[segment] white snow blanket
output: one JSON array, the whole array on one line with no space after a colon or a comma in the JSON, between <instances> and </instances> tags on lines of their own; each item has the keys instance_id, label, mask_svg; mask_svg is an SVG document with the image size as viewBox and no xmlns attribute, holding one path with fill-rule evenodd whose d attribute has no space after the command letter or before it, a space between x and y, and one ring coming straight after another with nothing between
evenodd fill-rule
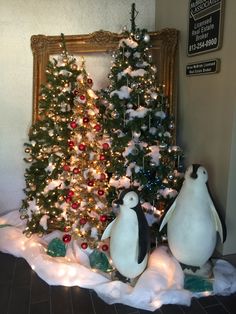
<instances>
[{"instance_id":1,"label":"white snow blanket","mask_svg":"<svg viewBox=\"0 0 236 314\"><path fill-rule=\"evenodd\" d=\"M0 218L0 251L24 258L35 272L46 282L50 285L77 286L85 288L94 289L99 296L108 304L121 303L134 307L151 311L161 307L164 304L175 304L190 305L193 294L189 291L183 289L184 279L184 275L180 266L176 259L170 255L167 248L163 246L156 248L150 256L147 268L139 278L134 287L128 284L117 280L112 282L107 275L98 272L90 268L88 255L79 246L76 241L71 241L67 247L67 253L65 257L51 257L46 253L48 243L55 237L61 237L62 233L56 231L46 236L40 238L36 235L28 238L22 233L25 222L21 220L18 211L13 211L1 217ZM236 270L232 265L225 261L218 259L213 269L214 273L214 293L225 295L231 294L236 291ZM3 226L3 224L8 224L12 226Z\"/></svg>"}]
</instances>

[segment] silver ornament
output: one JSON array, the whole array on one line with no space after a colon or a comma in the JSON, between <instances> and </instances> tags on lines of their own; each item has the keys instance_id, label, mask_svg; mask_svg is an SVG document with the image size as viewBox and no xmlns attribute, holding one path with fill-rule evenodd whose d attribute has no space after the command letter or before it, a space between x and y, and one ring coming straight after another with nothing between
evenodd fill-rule
<instances>
[{"instance_id":1,"label":"silver ornament","mask_svg":"<svg viewBox=\"0 0 236 314\"><path fill-rule=\"evenodd\" d=\"M169 127L169 129L174 129L175 127L175 126L174 122L170 122Z\"/></svg>"},{"instance_id":2,"label":"silver ornament","mask_svg":"<svg viewBox=\"0 0 236 314\"><path fill-rule=\"evenodd\" d=\"M139 150L137 148L133 148L132 153L131 151L132 155L136 156L137 154L138 156Z\"/></svg>"},{"instance_id":3,"label":"silver ornament","mask_svg":"<svg viewBox=\"0 0 236 314\"><path fill-rule=\"evenodd\" d=\"M148 125L142 125L141 128L143 131L146 131L148 127L146 126Z\"/></svg>"},{"instance_id":4,"label":"silver ornament","mask_svg":"<svg viewBox=\"0 0 236 314\"><path fill-rule=\"evenodd\" d=\"M162 150L166 149L167 145L166 143L162 142L162 144L161 142L159 146L160 148Z\"/></svg>"},{"instance_id":5,"label":"silver ornament","mask_svg":"<svg viewBox=\"0 0 236 314\"><path fill-rule=\"evenodd\" d=\"M111 117L115 119L119 118L119 113L118 112L114 110L111 114Z\"/></svg>"},{"instance_id":6,"label":"silver ornament","mask_svg":"<svg viewBox=\"0 0 236 314\"><path fill-rule=\"evenodd\" d=\"M139 131L133 131L132 134L134 138L139 138L141 134L141 132Z\"/></svg>"},{"instance_id":7,"label":"silver ornament","mask_svg":"<svg viewBox=\"0 0 236 314\"><path fill-rule=\"evenodd\" d=\"M146 43L150 41L150 35L149 34L145 34L143 38L143 39Z\"/></svg>"}]
</instances>

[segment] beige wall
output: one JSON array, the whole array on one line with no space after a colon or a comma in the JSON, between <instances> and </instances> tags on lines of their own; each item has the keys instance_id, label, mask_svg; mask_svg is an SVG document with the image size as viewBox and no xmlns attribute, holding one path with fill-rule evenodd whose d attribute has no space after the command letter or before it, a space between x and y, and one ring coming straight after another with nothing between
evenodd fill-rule
<instances>
[{"instance_id":1,"label":"beige wall","mask_svg":"<svg viewBox=\"0 0 236 314\"><path fill-rule=\"evenodd\" d=\"M0 41L1 45L0 52L1 85L0 94L0 214L20 207L23 196L25 162L23 162L24 152L23 143L28 140L27 133L31 123L32 107L32 55L30 45L30 36L38 34L52 35L69 34L85 34L102 29L117 32L121 31L124 25L130 26L130 16L131 4L135 1L137 9L140 13L136 20L138 26L147 28L151 31L155 31L155 0L118 0L13 0L0 0Z\"/></svg>"},{"instance_id":2,"label":"beige wall","mask_svg":"<svg viewBox=\"0 0 236 314\"><path fill-rule=\"evenodd\" d=\"M236 0L226 0L224 28L222 49L214 52L199 55L192 57L187 57L186 51L188 27L188 0L156 0L156 28L173 27L180 31L178 59L179 57L178 82L178 139L185 152L185 162L186 166L192 163L202 163L207 169L209 173L209 185L218 206L222 214L225 215L228 232L228 237L226 243L219 250L225 254L236 253L236 190L235 186L236 178L236 145L235 141L236 133L236 85L235 75L236 63L235 59L236 51L236 41L235 37L236 23ZM186 64L197 61L210 59L208 58L221 58L221 71L217 74L187 77L185 74Z\"/></svg>"}]
</instances>

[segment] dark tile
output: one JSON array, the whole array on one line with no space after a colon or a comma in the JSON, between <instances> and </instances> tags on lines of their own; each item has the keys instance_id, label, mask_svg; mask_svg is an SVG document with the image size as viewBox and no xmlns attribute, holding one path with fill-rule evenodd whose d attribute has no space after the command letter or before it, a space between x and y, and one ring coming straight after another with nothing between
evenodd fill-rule
<instances>
[{"instance_id":1,"label":"dark tile","mask_svg":"<svg viewBox=\"0 0 236 314\"><path fill-rule=\"evenodd\" d=\"M14 277L13 282L14 286L25 286L30 285L31 279L31 274L32 272L31 268L27 262L23 258L19 258L16 260L16 264Z\"/></svg>"},{"instance_id":2,"label":"dark tile","mask_svg":"<svg viewBox=\"0 0 236 314\"><path fill-rule=\"evenodd\" d=\"M197 299L193 298L192 297L191 304L188 308L188 306L180 306L184 313L189 314L201 314L206 313L202 306L201 305L198 301Z\"/></svg>"},{"instance_id":3,"label":"dark tile","mask_svg":"<svg viewBox=\"0 0 236 314\"><path fill-rule=\"evenodd\" d=\"M92 301L90 293L91 292L87 289L82 288L75 286L77 287L72 287L71 290L72 301L73 313L85 314L92 313L90 314L94 313Z\"/></svg>"},{"instance_id":4,"label":"dark tile","mask_svg":"<svg viewBox=\"0 0 236 314\"><path fill-rule=\"evenodd\" d=\"M129 305L119 304L115 304L115 309L116 307L117 314L132 314L130 313L135 314L140 313L138 309L133 307L127 306Z\"/></svg>"},{"instance_id":5,"label":"dark tile","mask_svg":"<svg viewBox=\"0 0 236 314\"><path fill-rule=\"evenodd\" d=\"M0 257L1 273L0 280L1 284L3 282L11 281L13 279L14 271L15 271L16 257L15 257L11 255L0 252Z\"/></svg>"},{"instance_id":6,"label":"dark tile","mask_svg":"<svg viewBox=\"0 0 236 314\"><path fill-rule=\"evenodd\" d=\"M36 303L50 300L50 286L44 281L34 272L32 272L31 287L31 303Z\"/></svg>"},{"instance_id":7,"label":"dark tile","mask_svg":"<svg viewBox=\"0 0 236 314\"><path fill-rule=\"evenodd\" d=\"M72 303L70 289L69 287L59 286L52 286L50 287L51 293L51 314L72 314Z\"/></svg>"},{"instance_id":8,"label":"dark tile","mask_svg":"<svg viewBox=\"0 0 236 314\"><path fill-rule=\"evenodd\" d=\"M50 302L48 301L44 301L46 302L35 303L30 305L30 310L29 314L50 314Z\"/></svg>"},{"instance_id":9,"label":"dark tile","mask_svg":"<svg viewBox=\"0 0 236 314\"><path fill-rule=\"evenodd\" d=\"M115 305L109 305L106 303L101 299L100 299L94 291L90 291L92 297L92 301L94 306L95 312L97 314L117 314L116 310Z\"/></svg>"},{"instance_id":10,"label":"dark tile","mask_svg":"<svg viewBox=\"0 0 236 314\"><path fill-rule=\"evenodd\" d=\"M216 296L216 297L219 301L222 305L223 303L224 308L225 308L231 313L236 313L236 293L233 294L228 296Z\"/></svg>"},{"instance_id":11,"label":"dark tile","mask_svg":"<svg viewBox=\"0 0 236 314\"><path fill-rule=\"evenodd\" d=\"M216 297L213 295L214 296L203 297L198 299L199 303L204 307L211 306L211 305L215 305L219 304L219 303Z\"/></svg>"},{"instance_id":12,"label":"dark tile","mask_svg":"<svg viewBox=\"0 0 236 314\"><path fill-rule=\"evenodd\" d=\"M12 294L11 294L9 310L8 314L24 314L29 312L29 306L30 294L30 290L29 286L23 287L24 286L19 286L17 287L13 287L12 290Z\"/></svg>"},{"instance_id":13,"label":"dark tile","mask_svg":"<svg viewBox=\"0 0 236 314\"><path fill-rule=\"evenodd\" d=\"M164 314L182 314L184 313L182 309L179 305L167 304L165 306L164 304L161 308L161 312Z\"/></svg>"},{"instance_id":14,"label":"dark tile","mask_svg":"<svg viewBox=\"0 0 236 314\"><path fill-rule=\"evenodd\" d=\"M6 314L8 311L9 299L11 291L11 286L9 282L9 284L4 283L0 283L0 306L1 312L2 314Z\"/></svg>"},{"instance_id":15,"label":"dark tile","mask_svg":"<svg viewBox=\"0 0 236 314\"><path fill-rule=\"evenodd\" d=\"M211 314L227 314L231 313L227 311L220 305L212 305L214 306L210 306L206 308L205 309L206 313Z\"/></svg>"}]
</instances>

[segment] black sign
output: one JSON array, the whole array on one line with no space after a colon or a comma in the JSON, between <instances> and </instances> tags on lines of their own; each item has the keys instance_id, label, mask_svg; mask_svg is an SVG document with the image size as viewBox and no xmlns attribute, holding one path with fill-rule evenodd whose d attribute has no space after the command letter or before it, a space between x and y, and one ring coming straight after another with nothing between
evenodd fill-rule
<instances>
[{"instance_id":1,"label":"black sign","mask_svg":"<svg viewBox=\"0 0 236 314\"><path fill-rule=\"evenodd\" d=\"M207 74L211 74L219 72L220 59L211 59L211 60L201 61L202 62L191 63L186 66L186 75L198 75Z\"/></svg>"},{"instance_id":2,"label":"black sign","mask_svg":"<svg viewBox=\"0 0 236 314\"><path fill-rule=\"evenodd\" d=\"M189 23L188 46L188 56L190 56L215 50L220 49L222 44L223 16L223 10L224 0L190 0L189 9Z\"/></svg>"}]
</instances>

